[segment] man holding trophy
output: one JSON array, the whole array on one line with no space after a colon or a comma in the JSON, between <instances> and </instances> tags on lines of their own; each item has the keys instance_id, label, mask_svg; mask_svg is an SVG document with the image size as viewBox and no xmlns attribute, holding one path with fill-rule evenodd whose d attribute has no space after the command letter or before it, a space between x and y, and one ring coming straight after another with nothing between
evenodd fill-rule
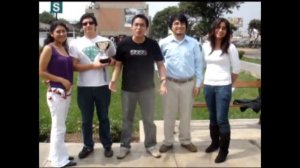
<instances>
[{"instance_id":1,"label":"man holding trophy","mask_svg":"<svg viewBox=\"0 0 300 168\"><path fill-rule=\"evenodd\" d=\"M100 140L103 146L105 157L113 157L113 152L111 148L112 142L110 132L110 122L108 116L109 107L110 103L111 93L108 87L109 79L108 66L113 65L114 61L111 61L111 57L115 55L116 49L111 40L107 38L97 35L96 31L97 21L93 14L87 13L81 17L80 22L85 35L70 42L70 54L74 59L74 70L79 71L78 84L78 93L77 101L82 117L82 127L83 141L84 145L78 156L81 159L85 158L94 150L93 131L93 120L94 108L96 105L96 112L99 123L99 132Z\"/></svg>"}]
</instances>

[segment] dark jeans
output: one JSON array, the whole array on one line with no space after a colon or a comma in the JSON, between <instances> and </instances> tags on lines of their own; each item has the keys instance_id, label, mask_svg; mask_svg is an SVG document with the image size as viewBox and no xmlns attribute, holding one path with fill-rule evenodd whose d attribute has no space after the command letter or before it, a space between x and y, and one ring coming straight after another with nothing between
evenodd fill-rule
<instances>
[{"instance_id":1,"label":"dark jeans","mask_svg":"<svg viewBox=\"0 0 300 168\"><path fill-rule=\"evenodd\" d=\"M231 88L232 90L232 85L230 84L231 85L217 86L205 85L204 88L204 92L207 105L209 111L210 123L210 124L214 125L218 125L220 133L224 134L230 132L230 126L228 116L229 109L232 93Z\"/></svg>"},{"instance_id":2,"label":"dark jeans","mask_svg":"<svg viewBox=\"0 0 300 168\"><path fill-rule=\"evenodd\" d=\"M80 109L82 117L82 124L83 142L85 146L89 148L93 148L94 146L93 135L93 126L92 128L93 122L94 108L96 105L96 113L98 118L99 124L99 134L100 140L103 146L103 147L107 149L111 147L112 143L110 132L110 122L108 116L109 107L111 95L111 93L106 84L105 86L95 87L78 87L78 95L77 102L78 100L78 105Z\"/></svg>"}]
</instances>

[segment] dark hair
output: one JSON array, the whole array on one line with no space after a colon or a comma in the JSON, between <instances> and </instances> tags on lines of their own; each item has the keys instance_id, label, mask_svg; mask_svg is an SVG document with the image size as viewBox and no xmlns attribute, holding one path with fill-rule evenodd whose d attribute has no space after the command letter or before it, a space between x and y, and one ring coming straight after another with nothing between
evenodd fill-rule
<instances>
[{"instance_id":1,"label":"dark hair","mask_svg":"<svg viewBox=\"0 0 300 168\"><path fill-rule=\"evenodd\" d=\"M69 30L65 23L62 21L56 20L58 21L53 21L50 26L50 31L47 35L46 39L44 41L44 46L49 44L50 43L54 41L54 39L51 35L58 26L61 26L65 28L68 33ZM68 52L68 48L67 39L64 43L63 41L63 45L67 52Z\"/></svg>"},{"instance_id":2,"label":"dark hair","mask_svg":"<svg viewBox=\"0 0 300 168\"><path fill-rule=\"evenodd\" d=\"M91 18L95 24L96 27L97 25L97 21L94 15L95 14L90 13L86 13L82 15L80 19L80 23L82 27L82 22L84 19Z\"/></svg>"},{"instance_id":3,"label":"dark hair","mask_svg":"<svg viewBox=\"0 0 300 168\"><path fill-rule=\"evenodd\" d=\"M133 25L133 21L134 22L136 18L140 18L144 20L146 24L147 29L149 25L149 20L148 19L145 15L141 14L138 14L136 15L132 18L132 20L131 24Z\"/></svg>"},{"instance_id":4,"label":"dark hair","mask_svg":"<svg viewBox=\"0 0 300 168\"><path fill-rule=\"evenodd\" d=\"M182 22L185 23L187 29L188 25L188 21L187 18L184 14L180 13L178 14L172 15L169 20L169 21L168 25L170 29L172 29L172 25L175 20L179 20L182 24Z\"/></svg>"},{"instance_id":5,"label":"dark hair","mask_svg":"<svg viewBox=\"0 0 300 168\"><path fill-rule=\"evenodd\" d=\"M225 22L226 29L227 29L225 37L222 39L221 43L221 47L222 51L221 56L224 53L228 53L228 49L230 45L230 36L232 31L230 27L230 24L228 20L224 18L217 18L212 24L211 29L209 33L208 40L209 40L211 44L212 50L210 53L211 54L215 49L216 40L215 33L215 29L217 29L223 21L224 24Z\"/></svg>"}]
</instances>

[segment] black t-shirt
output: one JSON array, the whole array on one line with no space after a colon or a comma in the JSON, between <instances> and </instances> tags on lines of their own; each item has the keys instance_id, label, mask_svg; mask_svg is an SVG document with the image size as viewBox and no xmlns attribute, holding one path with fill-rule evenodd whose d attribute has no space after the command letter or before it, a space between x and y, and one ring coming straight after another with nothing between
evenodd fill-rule
<instances>
[{"instance_id":1,"label":"black t-shirt","mask_svg":"<svg viewBox=\"0 0 300 168\"><path fill-rule=\"evenodd\" d=\"M123 63L122 82L122 90L136 92L142 91L147 89L154 88L154 61L162 61L163 57L161 51L157 42L151 39L146 37L145 41L139 44L132 41L132 37L127 37L121 41L117 47L117 50L115 58L117 61L121 61Z\"/></svg>"}]
</instances>

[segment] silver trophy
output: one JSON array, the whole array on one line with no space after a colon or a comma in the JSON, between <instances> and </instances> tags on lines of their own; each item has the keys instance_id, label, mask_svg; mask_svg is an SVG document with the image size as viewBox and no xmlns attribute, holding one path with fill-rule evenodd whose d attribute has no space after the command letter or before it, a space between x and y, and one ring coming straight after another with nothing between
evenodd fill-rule
<instances>
[{"instance_id":1,"label":"silver trophy","mask_svg":"<svg viewBox=\"0 0 300 168\"><path fill-rule=\"evenodd\" d=\"M96 42L96 45L100 52L101 52L102 56L102 57L99 58L101 59L99 59L101 63L110 63L111 61L111 59L110 58L106 56L103 58L103 55L104 55L106 50L108 49L110 45L109 41L99 41L101 42Z\"/></svg>"},{"instance_id":2,"label":"silver trophy","mask_svg":"<svg viewBox=\"0 0 300 168\"><path fill-rule=\"evenodd\" d=\"M105 53L109 47L110 46L110 42L108 41L100 41L95 43L100 52L99 55L99 59L100 63L104 64L108 63L108 65L111 61L111 60ZM107 76L106 68L104 66L103 71L103 77L105 82L107 82L108 81Z\"/></svg>"}]
</instances>

